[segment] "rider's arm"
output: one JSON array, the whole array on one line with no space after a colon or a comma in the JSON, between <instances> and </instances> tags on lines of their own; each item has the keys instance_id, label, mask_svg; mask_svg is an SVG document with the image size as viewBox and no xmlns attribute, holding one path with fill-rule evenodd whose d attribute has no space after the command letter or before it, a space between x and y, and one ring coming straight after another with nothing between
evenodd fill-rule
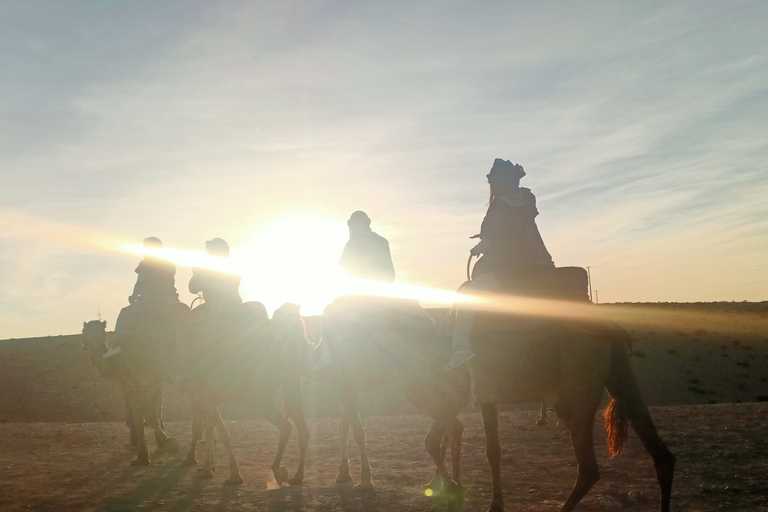
<instances>
[{"instance_id":1,"label":"rider's arm","mask_svg":"<svg viewBox=\"0 0 768 512\"><path fill-rule=\"evenodd\" d=\"M202 269L194 268L192 269L193 273L192 277L190 280L188 286L189 292L193 294L197 294L202 291L201 283L200 270Z\"/></svg>"}]
</instances>

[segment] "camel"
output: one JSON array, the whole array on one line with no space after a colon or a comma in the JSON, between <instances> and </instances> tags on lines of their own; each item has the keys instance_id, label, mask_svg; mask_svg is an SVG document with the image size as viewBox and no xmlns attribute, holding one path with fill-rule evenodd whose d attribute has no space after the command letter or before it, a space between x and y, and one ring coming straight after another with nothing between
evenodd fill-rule
<instances>
[{"instance_id":1,"label":"camel","mask_svg":"<svg viewBox=\"0 0 768 512\"><path fill-rule=\"evenodd\" d=\"M93 320L83 323L82 338L83 350L88 352L90 362L105 379L117 381L122 391L127 404L128 420L131 424L131 440L136 442L137 457L130 465L146 465L150 463L144 432L145 422L154 432L158 450L174 455L179 449L179 443L165 433L161 416L163 394L162 381L159 377L149 375L139 378L122 354L106 359L102 357L108 351L107 344L106 321Z\"/></svg>"},{"instance_id":2,"label":"camel","mask_svg":"<svg viewBox=\"0 0 768 512\"><path fill-rule=\"evenodd\" d=\"M235 314L227 315L218 320L192 312L189 323L180 331L179 348L185 354L182 383L184 391L190 396L193 413L192 442L184 462L185 466L196 464L195 449L202 433L205 437L205 458L197 476L201 478L213 478L213 434L217 430L228 455L230 475L224 483L230 485L243 483L229 433L223 421L218 406L227 403L237 402L249 404L266 419L277 427L280 433L277 451L271 468L277 483L295 485L303 482L305 462L310 433L304 416L301 392L301 361L304 353L305 337L299 339L287 337L285 329L281 333L269 319L265 307L259 302L250 302L241 305ZM299 465L293 477L281 465L282 457L293 428L288 418L292 418L298 431L300 455ZM281 414L271 401L279 388L282 392L286 415ZM274 316L282 314L279 309Z\"/></svg>"},{"instance_id":3,"label":"camel","mask_svg":"<svg viewBox=\"0 0 768 512\"><path fill-rule=\"evenodd\" d=\"M629 356L630 338L627 332L616 324L606 322L590 323L583 329L573 323L539 319L525 316L494 313L477 313L472 341L476 356L470 363L473 371L476 399L482 414L486 438L486 452L491 470L493 485L490 512L500 512L505 508L501 487L500 446L498 426L498 404L543 401L556 393L554 410L561 423L569 429L578 466L578 476L571 493L561 508L561 512L572 511L600 477L593 446L593 423L605 389L610 394L611 400L604 412L605 427L608 434L609 455L619 454L627 438L627 429L630 424L651 456L661 491L660 512L669 512L675 458L657 432L631 369Z\"/></svg>"},{"instance_id":4,"label":"camel","mask_svg":"<svg viewBox=\"0 0 768 512\"><path fill-rule=\"evenodd\" d=\"M435 476L426 487L444 492L449 499L461 499L460 454L463 426L457 415L469 400L471 379L467 368L446 374L442 369L450 354L450 341L439 335L432 320L417 302L405 307L403 302L378 302L371 305L370 298L346 297L338 299L324 309L321 345L331 352L331 364L311 376L312 380L324 380L330 383L342 406L339 430L341 441L341 459L336 483L352 481L348 456L348 437L350 428L359 450L361 463L361 480L353 487L358 490L374 490L370 464L367 453L365 433L357 406L358 395L363 391L391 385L400 385L408 401L435 421L425 439L425 448L436 464ZM444 460L449 444L452 452L452 473L448 472Z\"/></svg>"}]
</instances>

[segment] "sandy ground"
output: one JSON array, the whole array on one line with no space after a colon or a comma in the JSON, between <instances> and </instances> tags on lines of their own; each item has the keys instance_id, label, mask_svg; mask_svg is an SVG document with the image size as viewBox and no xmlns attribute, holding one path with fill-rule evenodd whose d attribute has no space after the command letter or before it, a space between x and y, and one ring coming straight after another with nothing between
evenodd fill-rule
<instances>
[{"instance_id":1,"label":"sandy ground","mask_svg":"<svg viewBox=\"0 0 768 512\"><path fill-rule=\"evenodd\" d=\"M363 495L348 485L335 485L339 450L335 417L338 407L327 386L305 383L305 401L312 431L306 483L297 487L277 487L269 468L278 438L274 428L255 418L249 410L235 406L225 411L246 482L236 487L224 486L226 463L222 449L217 453L219 471L214 480L199 480L194 469L179 465L184 455L156 455L151 467L130 467L131 454L122 447L127 440L122 399L116 384L96 375L80 347L79 335L0 341L0 510L81 510L104 511L153 510L183 511L194 510L396 511L445 509L440 497L426 497L421 486L432 477L432 465L422 445L429 421L414 412L395 387L362 395L361 404L377 490ZM757 303L631 304L599 306L601 310L626 327L634 341L633 367L660 431L678 457L672 509L679 511L768 511L768 302ZM554 421L544 427L535 426L536 411L522 409L502 413L503 463L507 510L558 510L575 479L576 469L567 432ZM622 456L608 461L600 424L595 442L604 477L583 502L581 510L657 510L658 492L650 460L634 436ZM490 477L484 454L484 439L480 416L470 406L465 413L464 482L468 487L464 511L486 510L490 499ZM189 438L189 404L172 385L166 391L165 416L169 433L185 444ZM295 469L297 450L294 438L284 461L288 470ZM353 473L359 480L359 461L352 459Z\"/></svg>"},{"instance_id":2,"label":"sandy ground","mask_svg":"<svg viewBox=\"0 0 768 512\"><path fill-rule=\"evenodd\" d=\"M426 417L410 415L364 417L376 491L363 493L352 490L351 484L335 485L339 448L334 419L311 419L312 438L304 485L278 488L269 470L277 439L275 428L259 420L228 421L245 480L245 484L225 487L226 459L223 449L217 452L218 472L213 480L198 480L195 468L181 466L182 455L155 455L152 466L130 467L131 454L121 447L126 440L126 427L117 423L48 423L0 425L0 510L166 511L235 511L248 510L311 511L379 511L384 512L445 510L441 497L426 497L421 486L431 478L432 466L421 442L429 426ZM743 404L657 407L651 410L660 432L679 459L673 497L673 511L768 511L768 404ZM576 469L567 432L553 421L543 427L535 426L535 412L517 411L502 414L503 474L508 511L557 511L574 481ZM613 459L607 459L604 432L597 425L596 448L603 477L578 508L584 511L624 510L657 511L658 490L650 460L633 434L624 453ZM466 425L463 465L464 484L469 487L463 511L486 510L490 499L490 476L484 456L484 438L479 414L462 415ZM186 441L189 426L185 421L168 424L169 433ZM294 435L284 462L290 472L295 468L297 451ZM359 478L359 462L352 448L353 475Z\"/></svg>"}]
</instances>

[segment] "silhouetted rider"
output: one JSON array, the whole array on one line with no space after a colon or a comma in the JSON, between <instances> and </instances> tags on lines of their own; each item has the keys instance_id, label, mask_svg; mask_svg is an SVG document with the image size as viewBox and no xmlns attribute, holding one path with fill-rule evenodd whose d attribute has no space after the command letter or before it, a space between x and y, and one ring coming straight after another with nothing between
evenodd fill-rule
<instances>
[{"instance_id":1,"label":"silhouetted rider","mask_svg":"<svg viewBox=\"0 0 768 512\"><path fill-rule=\"evenodd\" d=\"M153 301L178 300L178 294L175 287L175 276L176 268L173 262L153 256L145 253L144 259L140 262L135 270L137 278L132 295L128 297L129 303L132 304L140 300ZM155 237L144 238L143 247L149 249L163 249L162 241Z\"/></svg>"},{"instance_id":2,"label":"silhouetted rider","mask_svg":"<svg viewBox=\"0 0 768 512\"><path fill-rule=\"evenodd\" d=\"M487 177L490 188L489 206L481 227L480 242L470 250L471 255L482 255L473 269L472 280L462 289L467 292L478 291L492 292L501 290L514 291L520 282L532 276L556 268L534 221L538 213L534 196L529 189L520 187L520 179L526 175L521 165L497 157ZM453 338L454 353L445 370L450 370L472 359L474 355L470 342L474 313L471 309L458 306Z\"/></svg>"},{"instance_id":3,"label":"silhouetted rider","mask_svg":"<svg viewBox=\"0 0 768 512\"><path fill-rule=\"evenodd\" d=\"M201 292L205 301L203 310L214 309L218 312L231 307L241 304L242 300L239 294L239 287L241 280L241 276L233 273L198 267L192 267L193 274L188 286L190 293L197 294ZM206 251L209 255L221 258L229 258L230 248L226 241L220 238L215 238L205 242Z\"/></svg>"},{"instance_id":4,"label":"silhouetted rider","mask_svg":"<svg viewBox=\"0 0 768 512\"><path fill-rule=\"evenodd\" d=\"M108 358L121 353L128 338L124 335L125 331L132 329L141 316L148 316L156 317L171 310L163 306L171 304L176 306L178 302L178 294L175 287L175 276L176 268L173 262L146 253L135 270L137 277L132 295L128 297L129 305L121 310L115 325L115 336L111 348L105 353L104 358ZM163 245L160 239L156 237L148 237L143 240L144 249L162 249Z\"/></svg>"},{"instance_id":5,"label":"silhouetted rider","mask_svg":"<svg viewBox=\"0 0 768 512\"><path fill-rule=\"evenodd\" d=\"M161 241L156 236L144 239L145 256L136 268L137 278L133 292L129 299L130 304L120 311L115 326L113 347L105 354L106 358L124 352L126 360L133 370L149 378L172 380L176 374L176 328L178 323L189 311L188 307L179 301L175 286L175 264L152 254L151 249L158 250L163 248Z\"/></svg>"},{"instance_id":6,"label":"silhouetted rider","mask_svg":"<svg viewBox=\"0 0 768 512\"><path fill-rule=\"evenodd\" d=\"M370 226L371 220L364 211L354 211L347 222L349 229L349 239L342 253L339 263L348 274L366 279L390 283L395 281L395 272L391 257L389 243L385 238L372 231Z\"/></svg>"}]
</instances>

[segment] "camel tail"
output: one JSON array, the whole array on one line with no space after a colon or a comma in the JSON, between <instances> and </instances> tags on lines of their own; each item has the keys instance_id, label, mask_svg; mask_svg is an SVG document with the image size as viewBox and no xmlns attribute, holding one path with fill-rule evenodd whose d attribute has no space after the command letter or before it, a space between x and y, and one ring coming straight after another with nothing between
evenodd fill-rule
<instances>
[{"instance_id":1,"label":"camel tail","mask_svg":"<svg viewBox=\"0 0 768 512\"><path fill-rule=\"evenodd\" d=\"M607 436L608 449L610 458L620 454L626 442L628 435L629 420L627 415L620 403L616 398L612 398L609 403L604 412L604 419Z\"/></svg>"},{"instance_id":2,"label":"camel tail","mask_svg":"<svg viewBox=\"0 0 768 512\"><path fill-rule=\"evenodd\" d=\"M619 455L624 447L628 437L628 430L631 422L644 412L647 417L647 408L638 387L630 366L629 352L631 345L631 338L625 330L617 325L613 325L611 329L613 336L611 336L611 372L607 386L611 399L604 412L604 423L607 436L608 449L610 458Z\"/></svg>"}]
</instances>

